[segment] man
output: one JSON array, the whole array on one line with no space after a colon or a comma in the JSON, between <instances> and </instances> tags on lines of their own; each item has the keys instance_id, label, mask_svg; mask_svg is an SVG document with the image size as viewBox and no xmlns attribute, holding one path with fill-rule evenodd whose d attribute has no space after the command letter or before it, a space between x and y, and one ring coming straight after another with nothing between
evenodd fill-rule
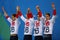
<instances>
[{"instance_id":1,"label":"man","mask_svg":"<svg viewBox=\"0 0 60 40\"><path fill-rule=\"evenodd\" d=\"M43 40L43 34L42 36L43 32L42 34L43 30L43 24L42 13L39 8L39 6L36 6L37 12L38 10L37 20L34 21L34 26L35 24L34 28L34 32L35 40Z\"/></svg>"},{"instance_id":2,"label":"man","mask_svg":"<svg viewBox=\"0 0 60 40\"><path fill-rule=\"evenodd\" d=\"M24 32L24 40L32 40L32 36L33 24L33 16L31 12L30 13L30 8L28 8L28 11L26 15L26 17L25 19L21 12L20 11L19 15L24 22L25 23Z\"/></svg>"},{"instance_id":3,"label":"man","mask_svg":"<svg viewBox=\"0 0 60 40\"><path fill-rule=\"evenodd\" d=\"M9 17L4 8L3 6L2 9L6 18L10 23L10 40L18 40L18 30L19 24L18 17L18 13L16 14L12 14L12 19ZM18 8L17 6L17 10L18 12Z\"/></svg>"},{"instance_id":4,"label":"man","mask_svg":"<svg viewBox=\"0 0 60 40\"><path fill-rule=\"evenodd\" d=\"M48 13L46 13L46 16L44 24L44 40L52 40L52 35L53 27L56 16L56 11L54 3L52 3L53 13L53 15L51 19L50 18L50 14Z\"/></svg>"}]
</instances>

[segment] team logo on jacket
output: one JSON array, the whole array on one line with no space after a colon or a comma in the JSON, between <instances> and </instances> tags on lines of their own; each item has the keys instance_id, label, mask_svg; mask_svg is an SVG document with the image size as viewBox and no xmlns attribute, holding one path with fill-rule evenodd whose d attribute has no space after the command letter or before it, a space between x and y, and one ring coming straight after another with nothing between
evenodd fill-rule
<instances>
[{"instance_id":1,"label":"team logo on jacket","mask_svg":"<svg viewBox=\"0 0 60 40\"><path fill-rule=\"evenodd\" d=\"M50 32L49 31L49 28L50 22L48 21L45 22L46 27L44 28L46 33Z\"/></svg>"},{"instance_id":2,"label":"team logo on jacket","mask_svg":"<svg viewBox=\"0 0 60 40\"><path fill-rule=\"evenodd\" d=\"M11 26L12 24L11 31L12 32L16 31L15 30L15 28L14 25L15 27L15 22L12 21L12 22Z\"/></svg>"},{"instance_id":3,"label":"team logo on jacket","mask_svg":"<svg viewBox=\"0 0 60 40\"><path fill-rule=\"evenodd\" d=\"M25 25L26 25L25 28L25 32L28 33L29 31L29 22L26 22Z\"/></svg>"}]
</instances>

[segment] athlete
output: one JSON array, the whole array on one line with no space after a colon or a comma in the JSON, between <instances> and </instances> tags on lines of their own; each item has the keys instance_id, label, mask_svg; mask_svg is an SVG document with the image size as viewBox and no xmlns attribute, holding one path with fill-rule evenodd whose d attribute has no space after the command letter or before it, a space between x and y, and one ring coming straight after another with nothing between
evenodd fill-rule
<instances>
[{"instance_id":1,"label":"athlete","mask_svg":"<svg viewBox=\"0 0 60 40\"><path fill-rule=\"evenodd\" d=\"M44 24L44 40L52 40L52 35L53 27L56 16L56 11L54 3L52 3L53 13L53 15L51 19L50 18L50 14L48 13L46 13L46 16Z\"/></svg>"},{"instance_id":2,"label":"athlete","mask_svg":"<svg viewBox=\"0 0 60 40\"><path fill-rule=\"evenodd\" d=\"M36 6L37 12L38 10L37 20L34 21L34 26L35 24L34 28L34 32L35 40L43 40L43 32L42 34L43 30L43 24L42 13L39 8L39 6Z\"/></svg>"},{"instance_id":3,"label":"athlete","mask_svg":"<svg viewBox=\"0 0 60 40\"><path fill-rule=\"evenodd\" d=\"M25 18L20 11L19 15L24 22L25 23L24 32L24 40L32 40L32 36L33 24L33 16L31 12L30 13L30 8L28 8L28 11L26 15L26 18Z\"/></svg>"},{"instance_id":4,"label":"athlete","mask_svg":"<svg viewBox=\"0 0 60 40\"><path fill-rule=\"evenodd\" d=\"M18 30L19 24L18 17L18 13L16 14L12 14L12 19L9 17L4 8L3 6L2 9L6 18L10 23L10 40L18 40ZM18 8L17 6L17 10L18 12Z\"/></svg>"}]
</instances>

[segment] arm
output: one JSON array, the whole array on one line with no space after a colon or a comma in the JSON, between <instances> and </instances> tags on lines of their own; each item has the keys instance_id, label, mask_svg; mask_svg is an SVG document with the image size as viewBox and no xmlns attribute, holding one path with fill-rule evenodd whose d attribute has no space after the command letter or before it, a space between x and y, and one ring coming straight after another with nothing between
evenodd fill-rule
<instances>
[{"instance_id":1,"label":"arm","mask_svg":"<svg viewBox=\"0 0 60 40\"><path fill-rule=\"evenodd\" d=\"M20 16L23 21L25 22L26 19L25 19L20 10L20 7L18 5L16 8L17 12L16 17L17 18Z\"/></svg>"},{"instance_id":2,"label":"arm","mask_svg":"<svg viewBox=\"0 0 60 40\"><path fill-rule=\"evenodd\" d=\"M54 21L56 17L56 11L54 3L52 3L53 12L53 16L51 20Z\"/></svg>"},{"instance_id":3,"label":"arm","mask_svg":"<svg viewBox=\"0 0 60 40\"><path fill-rule=\"evenodd\" d=\"M39 10L39 6L36 6L37 12L38 10L38 14L41 18L42 17L42 13L40 9Z\"/></svg>"},{"instance_id":4,"label":"arm","mask_svg":"<svg viewBox=\"0 0 60 40\"><path fill-rule=\"evenodd\" d=\"M18 5L16 8L17 13L16 14L16 18L20 17L19 16L20 11L20 7Z\"/></svg>"},{"instance_id":5,"label":"arm","mask_svg":"<svg viewBox=\"0 0 60 40\"><path fill-rule=\"evenodd\" d=\"M54 3L52 3L53 12L53 16L56 16L56 11Z\"/></svg>"},{"instance_id":6,"label":"arm","mask_svg":"<svg viewBox=\"0 0 60 40\"><path fill-rule=\"evenodd\" d=\"M25 23L26 19L23 15L21 16L20 16L23 21L24 21Z\"/></svg>"},{"instance_id":7,"label":"arm","mask_svg":"<svg viewBox=\"0 0 60 40\"><path fill-rule=\"evenodd\" d=\"M31 11L29 14L30 18L33 18L33 15Z\"/></svg>"},{"instance_id":8,"label":"arm","mask_svg":"<svg viewBox=\"0 0 60 40\"><path fill-rule=\"evenodd\" d=\"M2 9L4 13L4 15L9 22L11 23L12 20L8 15L4 9L4 7L2 7Z\"/></svg>"},{"instance_id":9,"label":"arm","mask_svg":"<svg viewBox=\"0 0 60 40\"><path fill-rule=\"evenodd\" d=\"M33 14L31 12L26 14L29 14L29 17L32 22L34 22Z\"/></svg>"},{"instance_id":10,"label":"arm","mask_svg":"<svg viewBox=\"0 0 60 40\"><path fill-rule=\"evenodd\" d=\"M38 12L38 14L40 18L40 20L44 20L45 19L40 9L39 10L39 6L36 6L36 8Z\"/></svg>"},{"instance_id":11,"label":"arm","mask_svg":"<svg viewBox=\"0 0 60 40\"><path fill-rule=\"evenodd\" d=\"M18 14L23 21L24 21L25 23L26 19L22 14L20 10L18 13Z\"/></svg>"},{"instance_id":12,"label":"arm","mask_svg":"<svg viewBox=\"0 0 60 40\"><path fill-rule=\"evenodd\" d=\"M31 12L29 7L27 12L28 18L33 18L32 12Z\"/></svg>"}]
</instances>

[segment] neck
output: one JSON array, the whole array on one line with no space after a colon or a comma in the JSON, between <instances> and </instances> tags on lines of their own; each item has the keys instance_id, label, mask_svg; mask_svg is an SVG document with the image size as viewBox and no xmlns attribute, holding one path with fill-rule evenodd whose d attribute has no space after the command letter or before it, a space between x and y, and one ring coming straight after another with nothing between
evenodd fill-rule
<instances>
[{"instance_id":1,"label":"neck","mask_svg":"<svg viewBox=\"0 0 60 40\"><path fill-rule=\"evenodd\" d=\"M49 20L51 19L47 19L45 20Z\"/></svg>"},{"instance_id":2,"label":"neck","mask_svg":"<svg viewBox=\"0 0 60 40\"><path fill-rule=\"evenodd\" d=\"M37 20L40 21L40 19Z\"/></svg>"}]
</instances>

